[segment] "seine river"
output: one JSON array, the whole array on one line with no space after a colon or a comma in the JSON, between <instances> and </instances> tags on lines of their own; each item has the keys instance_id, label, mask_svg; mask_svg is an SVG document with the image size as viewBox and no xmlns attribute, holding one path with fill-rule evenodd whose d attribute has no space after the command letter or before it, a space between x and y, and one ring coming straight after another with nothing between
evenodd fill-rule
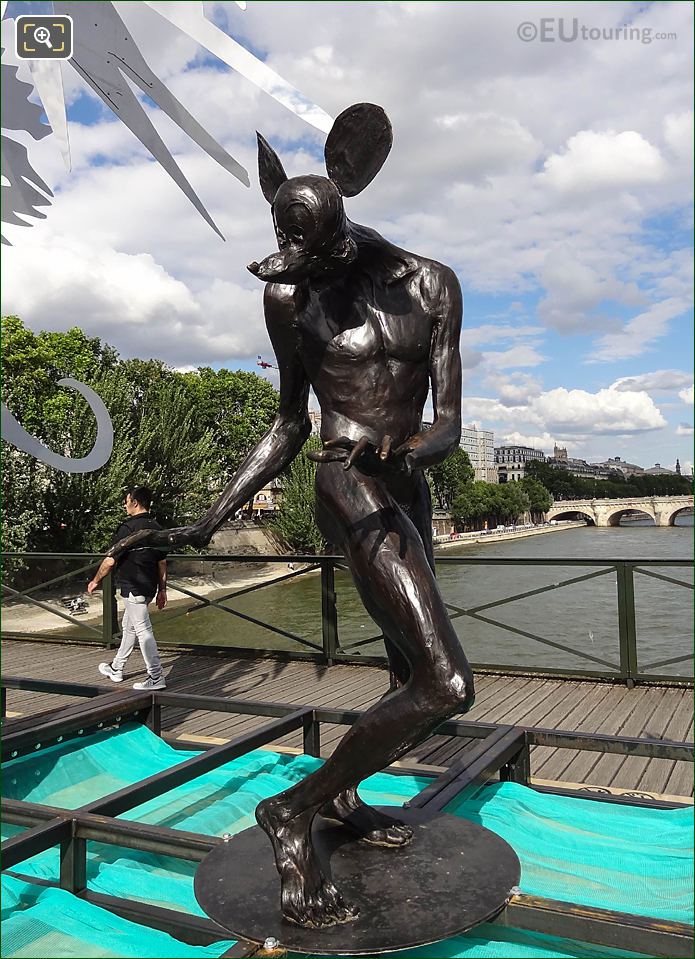
<instances>
[{"instance_id":1,"label":"seine river","mask_svg":"<svg viewBox=\"0 0 695 959\"><path fill-rule=\"evenodd\" d=\"M437 575L446 602L468 610L600 570L591 564L592 559L637 560L644 568L692 585L692 567L648 567L649 559L691 560L693 555L693 516L683 516L675 527L661 528L639 523L606 529L581 527L497 543L447 548L438 554L444 561L457 556L480 561L472 566L439 561ZM481 611L480 615L612 664L619 663L616 573L611 573ZM641 671L656 662L692 652L693 615L692 590L634 572L638 659ZM608 666L468 616L455 616L455 629L472 664L611 670ZM313 573L251 593L230 603L235 609L321 645L321 605L319 576ZM171 621L162 620L156 632L161 641L263 647L271 649L303 649L299 644L210 607ZM360 656L383 652L383 643L368 641L379 632L364 610L347 573L336 573L339 637L341 646ZM674 676L692 674L692 661L648 670ZM543 559L586 560L586 566L543 566ZM484 559L519 559L514 565L485 565ZM288 571L282 564L277 566L278 575Z\"/></svg>"}]
</instances>

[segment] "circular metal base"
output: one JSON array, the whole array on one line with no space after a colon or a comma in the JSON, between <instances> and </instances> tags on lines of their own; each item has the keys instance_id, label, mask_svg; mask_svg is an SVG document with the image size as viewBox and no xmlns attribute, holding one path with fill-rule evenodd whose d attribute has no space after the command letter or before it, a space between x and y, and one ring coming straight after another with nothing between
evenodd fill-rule
<instances>
[{"instance_id":1,"label":"circular metal base","mask_svg":"<svg viewBox=\"0 0 695 959\"><path fill-rule=\"evenodd\" d=\"M280 882L268 836L258 827L246 830L213 850L200 865L195 876L195 896L209 917L237 937L260 943L273 936L288 951L313 954L365 955L424 945L457 935L494 917L505 906L511 890L520 880L520 863L512 848L494 832L446 813L427 819L419 809L383 808L384 812L415 825L412 842L402 847L375 846L356 840L345 827L317 817L311 835L325 875L330 877L346 900L361 909L356 921L322 928L303 928L284 919L280 911Z\"/></svg>"}]
</instances>

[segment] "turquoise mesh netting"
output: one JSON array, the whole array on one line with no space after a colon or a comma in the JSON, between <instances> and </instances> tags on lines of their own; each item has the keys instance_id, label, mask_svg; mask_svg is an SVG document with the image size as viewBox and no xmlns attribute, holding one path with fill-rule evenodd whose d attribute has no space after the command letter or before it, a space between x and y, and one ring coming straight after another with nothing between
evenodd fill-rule
<instances>
[{"instance_id":1,"label":"turquoise mesh netting","mask_svg":"<svg viewBox=\"0 0 695 959\"><path fill-rule=\"evenodd\" d=\"M692 922L692 809L650 810L540 794L518 784L506 783L485 787L476 798L452 803L447 811L478 822L501 835L514 847L522 863L522 891L603 908ZM4 764L3 795L72 809L188 759L196 754L173 749L143 726L129 725L121 729L74 740ZM36 888L4 876L9 883L19 884L8 891L9 898L19 896L18 902L3 911L3 957L26 956L220 956L230 944L222 942L204 949L177 943L172 938L118 918L59 890ZM122 818L215 835L237 832L255 823L253 812L258 801L304 778L320 764L320 759L256 750L124 814ZM88 844L88 888L94 891L202 914L193 896L192 881L197 864L92 842ZM542 957L628 955L599 947L483 925L470 934L406 953L414 957ZM419 777L378 774L363 782L359 793L371 804L398 805L417 794L429 781ZM17 866L18 872L56 881L58 874L58 852L54 848ZM88 934L100 924L109 930L109 941ZM5 827L3 838L16 833L17 827Z\"/></svg>"}]
</instances>

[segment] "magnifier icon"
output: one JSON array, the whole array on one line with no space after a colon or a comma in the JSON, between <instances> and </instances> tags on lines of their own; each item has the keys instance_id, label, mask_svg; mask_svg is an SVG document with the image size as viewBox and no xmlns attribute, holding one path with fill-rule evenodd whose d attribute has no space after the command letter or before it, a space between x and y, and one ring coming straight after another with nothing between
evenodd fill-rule
<instances>
[{"instance_id":1,"label":"magnifier icon","mask_svg":"<svg viewBox=\"0 0 695 959\"><path fill-rule=\"evenodd\" d=\"M45 44L49 49L53 49L50 39L50 32L47 27L39 26L34 30L34 40L39 43Z\"/></svg>"}]
</instances>

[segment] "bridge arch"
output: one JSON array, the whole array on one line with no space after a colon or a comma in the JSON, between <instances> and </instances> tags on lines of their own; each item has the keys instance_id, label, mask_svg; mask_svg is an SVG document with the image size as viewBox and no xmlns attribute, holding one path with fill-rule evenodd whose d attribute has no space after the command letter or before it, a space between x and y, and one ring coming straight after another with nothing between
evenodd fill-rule
<instances>
[{"instance_id":1,"label":"bridge arch","mask_svg":"<svg viewBox=\"0 0 695 959\"><path fill-rule=\"evenodd\" d=\"M607 514L606 519L606 524L610 527L615 527L620 526L620 522L623 516L627 514L641 514L645 517L653 520L654 524L658 526L659 522L657 517L652 509L642 506L637 507L633 506L625 508L620 508Z\"/></svg>"},{"instance_id":2,"label":"bridge arch","mask_svg":"<svg viewBox=\"0 0 695 959\"><path fill-rule=\"evenodd\" d=\"M548 515L549 520L570 520L583 519L587 521L587 525L592 526L596 525L595 517L587 510L575 509L553 509Z\"/></svg>"},{"instance_id":3,"label":"bridge arch","mask_svg":"<svg viewBox=\"0 0 695 959\"><path fill-rule=\"evenodd\" d=\"M674 526L676 518L680 513L693 511L693 505L684 505L676 508L670 513L666 513L663 518L666 522L662 525Z\"/></svg>"}]
</instances>

